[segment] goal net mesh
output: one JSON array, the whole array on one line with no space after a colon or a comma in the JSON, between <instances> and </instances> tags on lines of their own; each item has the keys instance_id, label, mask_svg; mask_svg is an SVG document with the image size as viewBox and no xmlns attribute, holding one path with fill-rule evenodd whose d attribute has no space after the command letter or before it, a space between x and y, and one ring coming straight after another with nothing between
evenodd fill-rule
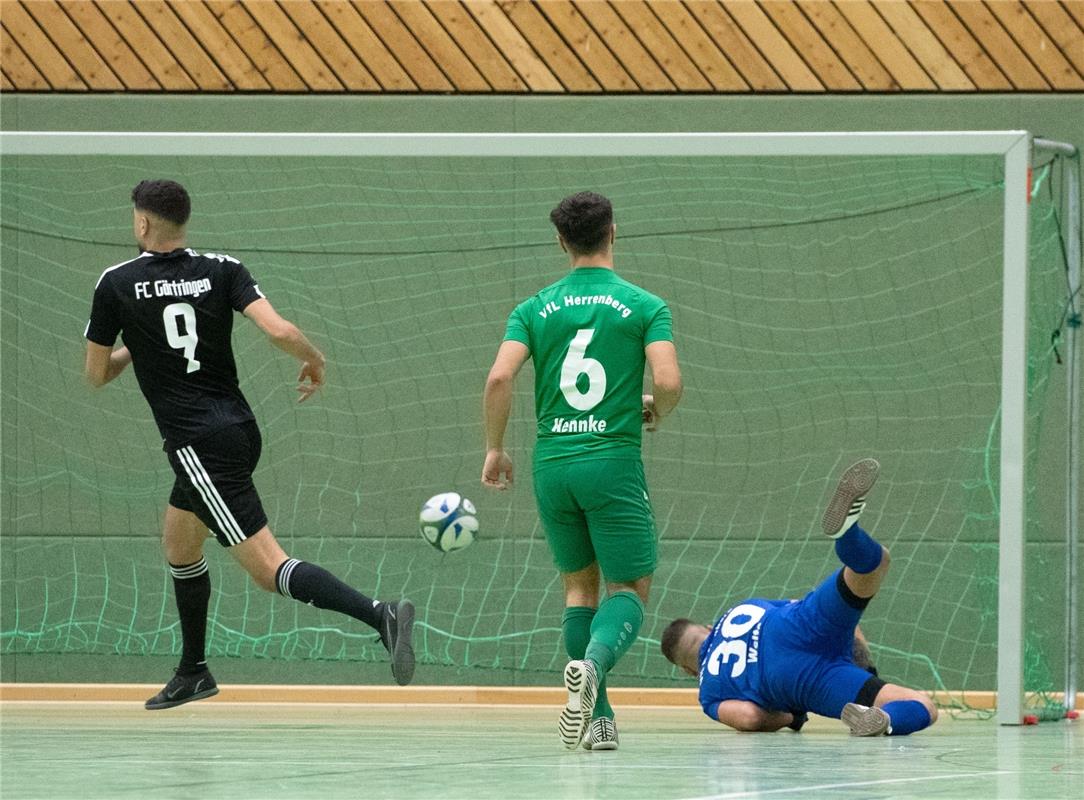
<instances>
[{"instance_id":1,"label":"goal net mesh","mask_svg":"<svg viewBox=\"0 0 1084 800\"><path fill-rule=\"evenodd\" d=\"M991 157L556 158L48 157L5 157L2 164L3 466L2 653L169 655L181 652L172 585L157 539L173 478L156 429L130 372L99 393L82 386L83 333L93 288L101 269L132 257L129 192L144 177L169 177L185 183L194 201L188 244L197 250L232 254L247 264L270 301L327 352L329 386L309 404L294 403L295 364L238 317L234 342L242 383L264 433L264 455L255 477L274 532L290 555L322 565L369 595L415 600L420 683L448 673L473 683L550 683L565 659L560 641L561 587L535 513L529 472L534 427L530 364L520 377L508 442L520 479L507 494L482 492L480 400L484 379L513 305L566 272L547 214L562 196L588 187L612 198L616 212L618 271L669 301L687 390L679 409L643 447L660 540L659 562L642 637L615 669L611 685L685 685L659 652L658 637L670 619L684 615L707 622L746 596L799 597L838 565L817 521L842 469L859 456L876 456L883 470L862 523L892 550L891 574L861 623L883 678L952 693L996 687L998 509L1003 189L1000 159ZM1050 690L1062 659L1063 549L1060 530L1064 421L1056 412L1062 379L1051 337L1066 306L1064 268L1055 207L1038 171L1031 211L1028 382L1027 687ZM210 658L383 661L384 649L360 623L262 593L211 543ZM465 494L479 506L481 534L470 549L443 557L418 536L417 511L428 496L451 489Z\"/></svg>"}]
</instances>

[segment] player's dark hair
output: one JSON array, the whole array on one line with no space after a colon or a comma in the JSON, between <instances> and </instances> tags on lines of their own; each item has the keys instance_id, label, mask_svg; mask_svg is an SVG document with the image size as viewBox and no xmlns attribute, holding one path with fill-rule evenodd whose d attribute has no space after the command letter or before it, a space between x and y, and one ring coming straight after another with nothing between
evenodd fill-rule
<instances>
[{"instance_id":1,"label":"player's dark hair","mask_svg":"<svg viewBox=\"0 0 1084 800\"><path fill-rule=\"evenodd\" d=\"M688 627L695 624L693 621L687 618L680 618L671 622L664 631L661 638L661 649L664 656L672 663L680 666L676 652L676 649L683 635Z\"/></svg>"},{"instance_id":2,"label":"player's dark hair","mask_svg":"<svg viewBox=\"0 0 1084 800\"><path fill-rule=\"evenodd\" d=\"M576 254L589 254L598 252L604 249L607 243L613 222L613 211L611 202L604 196L591 192L581 192L565 198L550 212L550 219L567 246Z\"/></svg>"},{"instance_id":3,"label":"player's dark hair","mask_svg":"<svg viewBox=\"0 0 1084 800\"><path fill-rule=\"evenodd\" d=\"M187 224L191 211L190 197L184 187L176 182L168 180L143 180L132 189L131 199L136 209L148 212L179 226Z\"/></svg>"}]
</instances>

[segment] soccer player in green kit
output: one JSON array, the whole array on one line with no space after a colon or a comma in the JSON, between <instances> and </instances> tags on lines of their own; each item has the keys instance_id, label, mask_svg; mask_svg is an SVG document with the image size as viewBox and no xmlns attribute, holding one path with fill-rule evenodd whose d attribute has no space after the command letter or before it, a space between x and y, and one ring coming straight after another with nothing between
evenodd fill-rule
<instances>
[{"instance_id":1,"label":"soccer player in green kit","mask_svg":"<svg viewBox=\"0 0 1084 800\"><path fill-rule=\"evenodd\" d=\"M641 457L642 427L652 431L677 405L683 387L672 337L671 314L664 301L615 274L613 264L614 223L611 201L595 193L583 192L565 198L550 214L561 248L569 255L571 273L515 307L485 387L484 413L487 448L481 483L489 488L506 489L513 481L513 463L503 447L515 376L529 357L535 360L535 406L538 426L534 460L534 488L541 520L565 589L563 635L569 660L563 675L569 698L559 720L560 737L566 749L616 750L618 739L613 712L605 693L605 675L639 635L656 558L655 528ZM653 393L643 394L645 362L651 369ZM600 578L606 581L607 595L600 605Z\"/></svg>"}]
</instances>

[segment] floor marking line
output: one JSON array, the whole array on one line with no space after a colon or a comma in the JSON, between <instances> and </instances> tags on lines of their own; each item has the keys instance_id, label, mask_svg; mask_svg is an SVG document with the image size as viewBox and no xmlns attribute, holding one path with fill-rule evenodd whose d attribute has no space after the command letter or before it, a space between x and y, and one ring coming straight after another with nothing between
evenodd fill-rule
<instances>
[{"instance_id":1,"label":"floor marking line","mask_svg":"<svg viewBox=\"0 0 1084 800\"><path fill-rule=\"evenodd\" d=\"M799 786L775 789L757 790L685 798L681 800L733 800L739 798L812 791L829 789L852 788L869 786L962 778L1012 774L1012 770L1000 770L996 771L964 773L903 778L897 778L866 781Z\"/></svg>"}]
</instances>

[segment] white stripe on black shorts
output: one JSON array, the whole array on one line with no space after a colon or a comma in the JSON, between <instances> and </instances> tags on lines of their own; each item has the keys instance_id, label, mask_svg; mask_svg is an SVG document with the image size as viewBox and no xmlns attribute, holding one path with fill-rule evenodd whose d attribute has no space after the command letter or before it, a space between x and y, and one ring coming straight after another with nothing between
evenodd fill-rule
<instances>
[{"instance_id":1,"label":"white stripe on black shorts","mask_svg":"<svg viewBox=\"0 0 1084 800\"><path fill-rule=\"evenodd\" d=\"M262 529L267 523L267 518L252 480L252 473L259 459L261 448L260 434L255 423L250 421L220 429L197 441L178 448L171 447L167 451L176 479L169 501L176 508L194 513L216 536L221 544L228 547L237 544Z\"/></svg>"}]
</instances>

